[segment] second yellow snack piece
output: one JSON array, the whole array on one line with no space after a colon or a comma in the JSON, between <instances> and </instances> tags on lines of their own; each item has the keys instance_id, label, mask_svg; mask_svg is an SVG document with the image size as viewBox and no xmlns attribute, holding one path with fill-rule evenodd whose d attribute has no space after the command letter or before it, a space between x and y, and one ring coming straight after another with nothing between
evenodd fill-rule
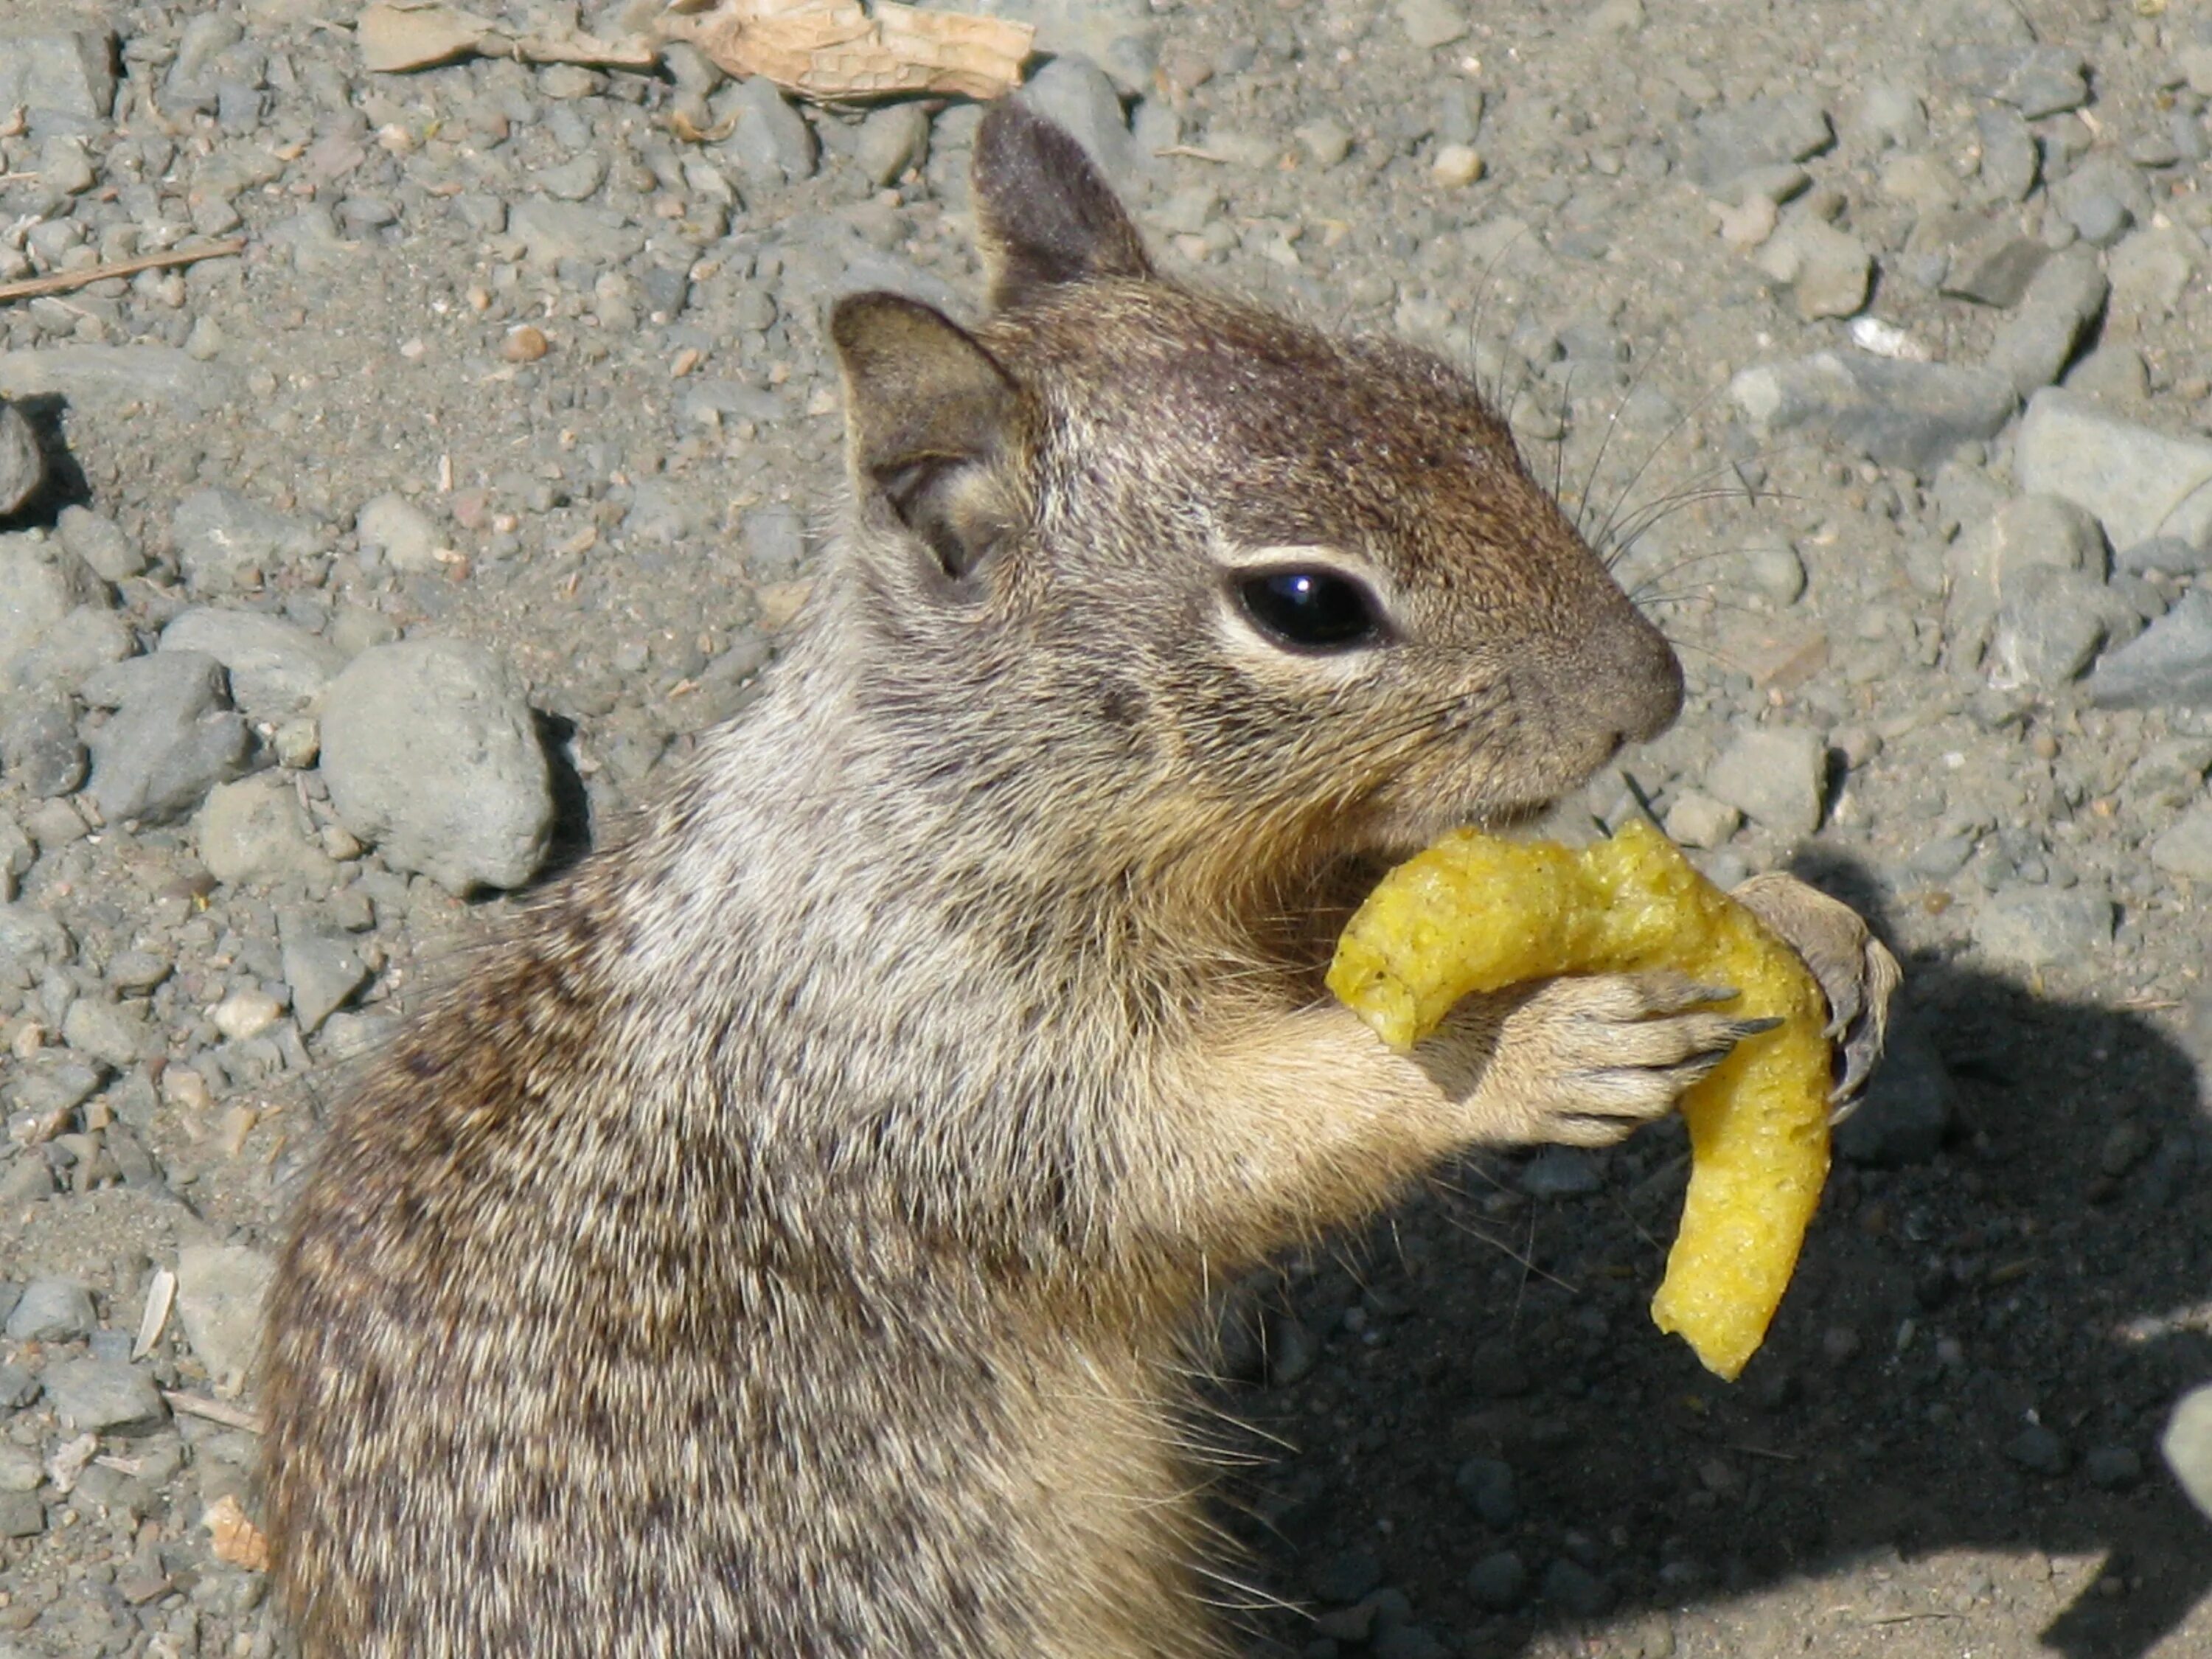
<instances>
[{"instance_id":1,"label":"second yellow snack piece","mask_svg":"<svg viewBox=\"0 0 2212 1659\"><path fill-rule=\"evenodd\" d=\"M1692 1139L1692 1170L1681 1225L1651 1311L1661 1329L1682 1334L1710 1370L1733 1380L1759 1346L1788 1282L1827 1173L1830 1060L1824 997L1801 960L1747 911L1705 879L1664 836L1638 820L1582 852L1457 831L1389 872L1340 938L1328 984L1393 1048L1407 1050L1463 996L1555 975L1669 969L1741 993L1730 1012L1783 1020L1778 1029L1746 1039L1681 1102Z\"/></svg>"}]
</instances>

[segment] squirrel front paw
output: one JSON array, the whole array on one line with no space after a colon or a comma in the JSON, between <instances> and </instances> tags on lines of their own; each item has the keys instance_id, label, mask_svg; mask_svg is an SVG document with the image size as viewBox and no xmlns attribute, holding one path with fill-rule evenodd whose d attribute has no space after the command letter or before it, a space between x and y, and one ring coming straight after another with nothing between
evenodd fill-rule
<instances>
[{"instance_id":1,"label":"squirrel front paw","mask_svg":"<svg viewBox=\"0 0 2212 1659\"><path fill-rule=\"evenodd\" d=\"M1837 1042L1838 1066L1832 1097L1833 1120L1847 1116L1884 1051L1889 1004L1903 977L1898 961L1850 907L1784 873L1756 875L1732 890L1731 897L1749 909L1800 956L1821 988L1831 1013L1827 1036Z\"/></svg>"},{"instance_id":2,"label":"squirrel front paw","mask_svg":"<svg viewBox=\"0 0 2212 1659\"><path fill-rule=\"evenodd\" d=\"M1736 1017L1712 1007L1734 997L1734 990L1700 984L1674 971L1556 978L1522 993L1498 1015L1495 1046L1470 1105L1480 1112L1482 1139L1587 1146L1608 1146L1674 1108L1684 1092L1709 1074L1742 1038L1771 1027L1773 1021Z\"/></svg>"}]
</instances>

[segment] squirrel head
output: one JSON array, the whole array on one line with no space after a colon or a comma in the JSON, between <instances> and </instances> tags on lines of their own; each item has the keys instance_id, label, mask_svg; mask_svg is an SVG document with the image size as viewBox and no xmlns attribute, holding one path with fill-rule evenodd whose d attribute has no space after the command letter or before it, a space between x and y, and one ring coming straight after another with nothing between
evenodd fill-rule
<instances>
[{"instance_id":1,"label":"squirrel head","mask_svg":"<svg viewBox=\"0 0 2212 1659\"><path fill-rule=\"evenodd\" d=\"M1287 866L1306 858L1410 849L1450 826L1525 814L1580 783L1625 743L1658 734L1679 712L1682 678L1674 656L1524 466L1510 431L1462 372L1403 344L1332 337L1269 312L1189 289L1156 272L1132 221L1073 138L1011 100L988 112L975 143L975 202L994 309L972 331L915 301L878 292L845 298L831 317L847 395L854 532L840 555L843 595L830 626L866 635L855 694L910 729L918 772L1074 834L1104 866L1193 859Z\"/></svg>"}]
</instances>

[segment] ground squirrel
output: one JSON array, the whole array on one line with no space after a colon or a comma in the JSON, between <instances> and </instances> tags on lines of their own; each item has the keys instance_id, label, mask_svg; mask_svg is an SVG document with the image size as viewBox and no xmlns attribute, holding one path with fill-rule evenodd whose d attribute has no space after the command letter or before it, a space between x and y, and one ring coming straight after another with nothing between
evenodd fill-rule
<instances>
[{"instance_id":1,"label":"ground squirrel","mask_svg":"<svg viewBox=\"0 0 2212 1659\"><path fill-rule=\"evenodd\" d=\"M1460 372L1402 346L1324 335L1158 276L1132 223L1071 138L1031 113L999 105L976 136L975 196L994 309L972 331L908 299L872 293L836 306L854 505L799 640L750 714L707 738L682 785L622 844L589 860L392 1045L334 1123L303 1193L269 1306L265 1510L278 1581L309 1655L407 1659L1199 1656L1225 1651L1200 1593L1208 1529L1180 1434L1187 1336L1208 1284L1384 1204L1420 1171L1476 1142L1605 1143L1667 1110L1740 1033L1713 994L1666 975L1562 980L1469 1004L1410 1058L1394 1055L1320 988L1332 939L1377 862L1459 823L1515 816L1554 799L1678 712L1678 664L1522 464L1508 430Z\"/></svg>"}]
</instances>

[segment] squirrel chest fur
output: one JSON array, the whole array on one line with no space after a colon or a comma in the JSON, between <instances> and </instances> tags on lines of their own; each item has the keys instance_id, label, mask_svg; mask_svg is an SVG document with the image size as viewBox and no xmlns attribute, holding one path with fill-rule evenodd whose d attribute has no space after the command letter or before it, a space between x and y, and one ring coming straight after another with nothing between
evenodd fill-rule
<instances>
[{"instance_id":1,"label":"squirrel chest fur","mask_svg":"<svg viewBox=\"0 0 2212 1659\"><path fill-rule=\"evenodd\" d=\"M886 294L845 300L832 319L848 395L854 510L803 635L752 712L707 739L683 784L622 844L590 860L399 1038L334 1122L300 1201L268 1316L265 1510L280 1583L307 1654L404 1659L1208 1655L1226 1650L1203 1605L1207 1525L1177 1447L1187 1333L1206 1285L1383 1204L1433 1162L1477 1142L1610 1140L1666 1110L1736 1034L1692 988L1655 977L1573 980L1470 1004L1412 1058L1391 1054L1320 989L1357 873L1450 827L1550 801L1678 710L1677 664L1520 464L1507 430L1455 370L1401 346L1332 337L1159 277L1121 209L1064 133L1005 105L979 131L975 193L994 309L973 331Z\"/></svg>"}]
</instances>

